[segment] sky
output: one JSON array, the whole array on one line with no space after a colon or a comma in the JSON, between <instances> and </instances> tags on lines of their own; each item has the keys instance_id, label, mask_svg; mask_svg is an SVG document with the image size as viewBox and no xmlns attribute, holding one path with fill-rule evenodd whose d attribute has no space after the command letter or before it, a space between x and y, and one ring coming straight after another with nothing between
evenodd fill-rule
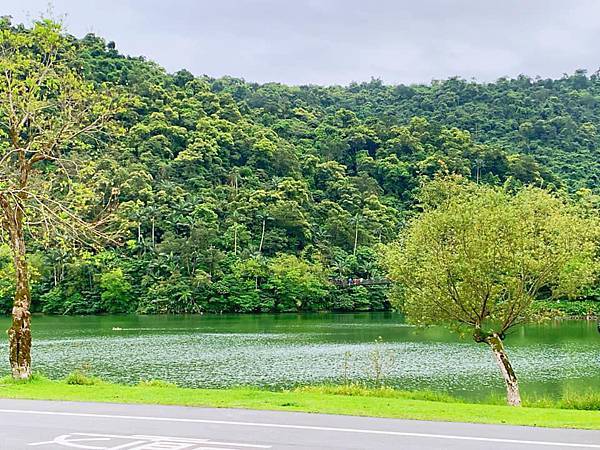
<instances>
[{"instance_id":1,"label":"sky","mask_svg":"<svg viewBox=\"0 0 600 450\"><path fill-rule=\"evenodd\" d=\"M53 17L62 17L68 32L79 37L91 32L116 42L118 51L128 55L142 56L155 61L171 72L184 68L197 75L240 77L253 82L280 82L288 84L345 84L378 78L389 84L425 83L454 76L491 82L502 76L514 77L520 74L556 78L581 68L594 73L600 66L600 21L600 0L222 0L54 0L51 7ZM48 11L48 0L0 0L0 15L11 15L14 23L28 23Z\"/></svg>"}]
</instances>

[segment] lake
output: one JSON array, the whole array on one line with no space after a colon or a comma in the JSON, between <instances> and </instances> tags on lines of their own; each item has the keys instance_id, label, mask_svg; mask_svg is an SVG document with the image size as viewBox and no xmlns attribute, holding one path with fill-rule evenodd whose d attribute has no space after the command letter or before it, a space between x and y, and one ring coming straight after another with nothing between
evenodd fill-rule
<instances>
[{"instance_id":1,"label":"lake","mask_svg":"<svg viewBox=\"0 0 600 450\"><path fill-rule=\"evenodd\" d=\"M313 314L252 315L122 316L33 316L34 341L33 368L53 378L61 377L74 370L83 368L91 374L116 382L135 383L142 379L164 379L187 387L218 387L240 385L279 387L349 380L371 382L380 374L388 385L404 389L425 389L442 391L472 399L504 394L503 384L488 347L457 336L443 328L420 329L407 325L399 313L356 313L352 314L317 313ZM506 339L506 347L520 381L522 393L558 396L564 391L600 390L600 338L595 322L577 321L555 321L516 328ZM8 327L9 318L1 317L0 324L4 330ZM0 367L0 373L8 374L8 362ZM374 359L380 363L381 371L374 370ZM7 355L7 345L4 341L0 349Z\"/></svg>"}]
</instances>

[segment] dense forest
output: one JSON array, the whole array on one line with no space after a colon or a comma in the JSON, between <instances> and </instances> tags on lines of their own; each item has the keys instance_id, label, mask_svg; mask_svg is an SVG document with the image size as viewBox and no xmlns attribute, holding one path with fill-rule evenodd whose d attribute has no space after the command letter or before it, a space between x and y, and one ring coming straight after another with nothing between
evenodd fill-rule
<instances>
[{"instance_id":1,"label":"dense forest","mask_svg":"<svg viewBox=\"0 0 600 450\"><path fill-rule=\"evenodd\" d=\"M120 54L114 43L90 34L81 39L68 37L77 50L79 71L86 79L120 93L126 100L110 131L80 144L87 158L75 184L79 214L92 220L99 204L110 208L115 240L94 248L63 240L39 239L30 244L33 290L33 310L61 314L83 314L108 312L171 313L291 311L306 310L377 310L389 307L383 286L339 288L331 280L384 278L377 261L378 245L396 238L406 219L419 209L415 194L422 182L439 174L459 174L480 183L503 184L512 187L532 184L561 192L579 201L597 205L600 185L600 75L577 71L558 80L525 77L482 83L455 78L423 85L385 85L379 80L345 86L288 86L276 83L257 84L230 77L195 76L185 70L170 74L153 62ZM0 308L9 312L14 289L10 249L0 245ZM4 19L0 28L31 32Z\"/></svg>"}]
</instances>

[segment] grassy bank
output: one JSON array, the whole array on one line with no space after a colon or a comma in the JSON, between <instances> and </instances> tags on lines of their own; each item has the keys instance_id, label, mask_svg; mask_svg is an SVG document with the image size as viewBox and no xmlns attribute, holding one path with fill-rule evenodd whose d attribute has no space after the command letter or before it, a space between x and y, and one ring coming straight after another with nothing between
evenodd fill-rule
<instances>
[{"instance_id":1,"label":"grassy bank","mask_svg":"<svg viewBox=\"0 0 600 450\"><path fill-rule=\"evenodd\" d=\"M29 382L15 382L8 378L0 380L0 398L134 403L214 407L245 408L267 410L300 411L307 412L410 419L502 424L591 429L600 429L600 413L596 410L583 410L567 409L569 405L552 404L553 407L530 407L514 408L497 404L477 404L462 402L442 394L422 392L407 392L389 389L367 389L353 386L301 388L287 391L268 391L255 388L203 389L180 388L167 383L152 381L133 386L112 384L74 373L65 380L55 381L37 376Z\"/></svg>"}]
</instances>

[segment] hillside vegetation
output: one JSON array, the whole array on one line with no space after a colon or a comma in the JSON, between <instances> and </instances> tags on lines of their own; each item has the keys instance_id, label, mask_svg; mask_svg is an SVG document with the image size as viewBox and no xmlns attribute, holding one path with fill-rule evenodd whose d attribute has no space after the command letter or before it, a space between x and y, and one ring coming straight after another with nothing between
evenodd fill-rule
<instances>
[{"instance_id":1,"label":"hillside vegetation","mask_svg":"<svg viewBox=\"0 0 600 450\"><path fill-rule=\"evenodd\" d=\"M416 86L388 86L378 80L342 87L260 85L233 78L196 77L184 69L171 75L150 60L122 56L112 43L90 34L81 39L70 38L77 50L79 71L85 78L124 97L125 105L110 132L77 144L86 162L68 188L56 186L57 195L72 195L81 215L91 221L103 206L112 210L110 228L120 237L95 250L58 239L38 239L32 250L33 310L54 313L140 312L145 313L294 311L306 310L375 310L389 308L383 287L335 288L331 279L384 277L377 263L377 245L396 238L405 220L419 208L414 195L422 182L439 174L455 173L482 183L502 184L511 189L533 183L597 208L600 185L600 75L579 71L558 80L521 77L484 84L454 78ZM9 247L0 247L0 309L9 312L14 288ZM0 28L31 32L3 21Z\"/></svg>"}]
</instances>

